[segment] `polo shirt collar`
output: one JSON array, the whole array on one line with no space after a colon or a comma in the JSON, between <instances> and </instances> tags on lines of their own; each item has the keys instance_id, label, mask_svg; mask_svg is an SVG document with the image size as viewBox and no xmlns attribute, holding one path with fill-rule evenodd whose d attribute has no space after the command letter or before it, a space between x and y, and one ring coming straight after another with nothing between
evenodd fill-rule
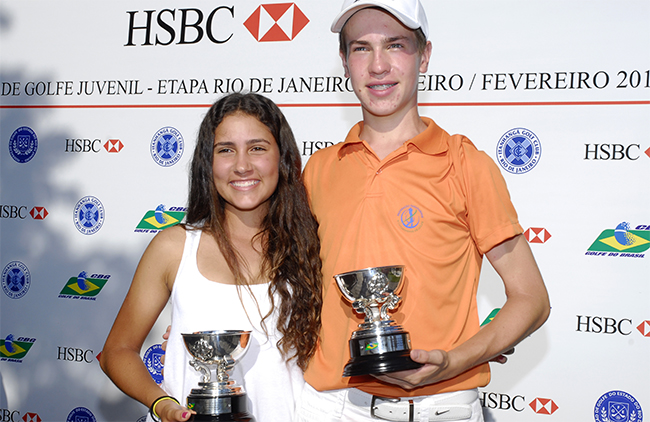
<instances>
[{"instance_id":1,"label":"polo shirt collar","mask_svg":"<svg viewBox=\"0 0 650 422\"><path fill-rule=\"evenodd\" d=\"M413 138L406 141L405 144L412 145L423 153L433 155L443 153L448 150L448 144L446 140L445 132L431 119L426 117L421 117L422 121L427 124L427 128L422 132ZM363 127L363 122L361 121L351 128L344 142L340 144L338 152L338 159L343 158L345 149L349 146L364 142L358 137Z\"/></svg>"}]
</instances>

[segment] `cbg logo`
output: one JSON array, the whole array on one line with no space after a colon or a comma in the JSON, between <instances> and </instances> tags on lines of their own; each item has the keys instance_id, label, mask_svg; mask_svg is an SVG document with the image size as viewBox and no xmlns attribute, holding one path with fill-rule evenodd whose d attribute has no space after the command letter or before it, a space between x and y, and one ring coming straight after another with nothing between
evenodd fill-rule
<instances>
[{"instance_id":1,"label":"cbg logo","mask_svg":"<svg viewBox=\"0 0 650 422\"><path fill-rule=\"evenodd\" d=\"M535 134L530 130L523 128L514 128L503 135L499 140L497 144L497 160L503 169L514 174L519 174L528 172L536 166L541 157L541 143Z\"/></svg>"},{"instance_id":2,"label":"cbg logo","mask_svg":"<svg viewBox=\"0 0 650 422\"><path fill-rule=\"evenodd\" d=\"M585 255L602 256L643 258L646 255L640 252L644 252L650 248L650 225L639 225L634 230L630 230L630 223L626 222L622 222L614 229L605 229L589 248Z\"/></svg>"},{"instance_id":3,"label":"cbg logo","mask_svg":"<svg viewBox=\"0 0 650 422\"><path fill-rule=\"evenodd\" d=\"M76 277L71 277L67 282L61 291L58 297L63 298L89 300L96 300L96 297L110 278L110 275L98 274L92 274L89 278L86 271L83 271Z\"/></svg>"},{"instance_id":4,"label":"cbg logo","mask_svg":"<svg viewBox=\"0 0 650 422\"><path fill-rule=\"evenodd\" d=\"M35 338L30 338L20 337L14 341L14 335L10 334L2 341L0 348L0 361L5 361L17 363L22 363L23 358L25 357L36 340Z\"/></svg>"},{"instance_id":5,"label":"cbg logo","mask_svg":"<svg viewBox=\"0 0 650 422\"><path fill-rule=\"evenodd\" d=\"M182 207L172 207L169 211L165 211L165 207L162 203L154 210L147 211L134 231L140 233L151 233L156 232L180 223L186 215L186 208Z\"/></svg>"},{"instance_id":6,"label":"cbg logo","mask_svg":"<svg viewBox=\"0 0 650 422\"><path fill-rule=\"evenodd\" d=\"M309 20L295 3L281 3L277 4L264 4L258 7L243 24L258 42L289 41L293 40L296 36L309 22Z\"/></svg>"}]
</instances>

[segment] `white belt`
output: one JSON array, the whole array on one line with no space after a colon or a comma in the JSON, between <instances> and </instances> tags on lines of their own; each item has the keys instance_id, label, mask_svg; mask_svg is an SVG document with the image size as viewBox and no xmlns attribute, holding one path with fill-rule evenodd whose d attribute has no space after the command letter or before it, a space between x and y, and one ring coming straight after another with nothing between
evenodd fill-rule
<instances>
[{"instance_id":1,"label":"white belt","mask_svg":"<svg viewBox=\"0 0 650 422\"><path fill-rule=\"evenodd\" d=\"M476 389L438 395L411 398L407 397L399 398L385 398L368 394L356 389L350 389L350 395L356 397L350 401L358 401L360 398L362 403L370 408L370 415L374 418L395 421L411 422L416 421L456 421L470 418L472 414L472 405L478 398L478 393Z\"/></svg>"}]
</instances>

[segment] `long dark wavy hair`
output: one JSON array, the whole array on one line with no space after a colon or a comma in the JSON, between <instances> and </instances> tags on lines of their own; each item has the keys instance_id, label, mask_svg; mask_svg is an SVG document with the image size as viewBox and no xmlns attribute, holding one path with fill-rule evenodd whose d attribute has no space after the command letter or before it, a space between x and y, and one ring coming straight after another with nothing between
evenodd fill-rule
<instances>
[{"instance_id":1,"label":"long dark wavy hair","mask_svg":"<svg viewBox=\"0 0 650 422\"><path fill-rule=\"evenodd\" d=\"M315 351L321 324L320 314L322 304L320 246L317 231L318 225L310 209L301 174L302 163L293 133L283 114L274 102L263 96L252 93L234 93L222 97L209 109L201 124L192 161L186 227L199 227L214 237L238 285L246 286L250 284L246 264L233 246L225 225L225 200L218 194L213 177L213 147L216 129L226 116L236 113L244 113L256 118L269 129L276 141L280 151L279 178L277 187L269 199L269 209L261 224L260 232L254 237L262 239L262 267L260 273L270 280L269 293L273 310L262 317L262 325L274 309L278 309L277 328L282 335L277 345L286 359L296 359L298 366L304 370ZM274 300L276 294L281 302L277 305Z\"/></svg>"}]
</instances>

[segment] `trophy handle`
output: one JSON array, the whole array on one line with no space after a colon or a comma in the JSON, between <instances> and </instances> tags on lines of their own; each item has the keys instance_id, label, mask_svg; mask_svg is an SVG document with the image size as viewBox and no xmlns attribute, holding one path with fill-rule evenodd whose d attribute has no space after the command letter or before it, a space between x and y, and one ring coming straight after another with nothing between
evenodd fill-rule
<instances>
[{"instance_id":1,"label":"trophy handle","mask_svg":"<svg viewBox=\"0 0 650 422\"><path fill-rule=\"evenodd\" d=\"M229 380L229 375L235 365L235 361L230 355L226 355L218 360L217 369L216 374L217 372L217 380L220 382L224 382Z\"/></svg>"},{"instance_id":2,"label":"trophy handle","mask_svg":"<svg viewBox=\"0 0 650 422\"><path fill-rule=\"evenodd\" d=\"M380 314L381 320L385 321L389 319L388 310L392 310L396 308L401 298L391 292L391 293L386 296L386 300L383 303L380 310Z\"/></svg>"},{"instance_id":3,"label":"trophy handle","mask_svg":"<svg viewBox=\"0 0 650 422\"><path fill-rule=\"evenodd\" d=\"M209 383L211 379L211 375L209 367L198 360L196 359L192 359L189 363L195 370L199 371L202 375L202 382L205 383Z\"/></svg>"},{"instance_id":4,"label":"trophy handle","mask_svg":"<svg viewBox=\"0 0 650 422\"><path fill-rule=\"evenodd\" d=\"M364 298L355 300L352 304L352 306L355 312L359 314L365 314L365 318L364 323L371 323L378 320L379 316L378 310L375 302L371 300Z\"/></svg>"}]
</instances>

